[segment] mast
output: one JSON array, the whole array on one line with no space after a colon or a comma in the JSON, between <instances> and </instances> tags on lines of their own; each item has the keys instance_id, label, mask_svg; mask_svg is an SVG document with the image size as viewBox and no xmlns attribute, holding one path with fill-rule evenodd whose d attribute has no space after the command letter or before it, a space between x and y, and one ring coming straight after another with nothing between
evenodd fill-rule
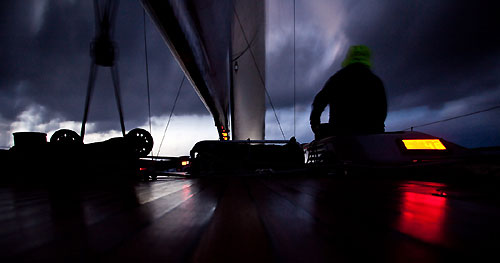
<instances>
[{"instance_id":1,"label":"mast","mask_svg":"<svg viewBox=\"0 0 500 263\"><path fill-rule=\"evenodd\" d=\"M263 140L265 137L265 28L265 1L256 1L234 0L234 7L232 23L232 68L231 111L232 136L234 140Z\"/></svg>"}]
</instances>

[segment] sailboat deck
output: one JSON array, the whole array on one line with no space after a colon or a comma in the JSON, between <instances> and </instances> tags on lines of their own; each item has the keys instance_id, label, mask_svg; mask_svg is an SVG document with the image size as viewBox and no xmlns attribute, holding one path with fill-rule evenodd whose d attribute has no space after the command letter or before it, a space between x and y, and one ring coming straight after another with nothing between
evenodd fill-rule
<instances>
[{"instance_id":1,"label":"sailboat deck","mask_svg":"<svg viewBox=\"0 0 500 263\"><path fill-rule=\"evenodd\" d=\"M168 177L152 182L138 184L133 187L80 187L74 182L68 182L65 188L19 187L3 187L0 191L0 261L64 261L149 262L153 261L242 262L294 261L310 262L343 261L438 262L444 260L484 257L494 255L500 243L498 239L500 232L500 206L494 190L486 191L482 188L457 186L434 182L322 176L268 177L255 177L193 178Z\"/></svg>"}]
</instances>

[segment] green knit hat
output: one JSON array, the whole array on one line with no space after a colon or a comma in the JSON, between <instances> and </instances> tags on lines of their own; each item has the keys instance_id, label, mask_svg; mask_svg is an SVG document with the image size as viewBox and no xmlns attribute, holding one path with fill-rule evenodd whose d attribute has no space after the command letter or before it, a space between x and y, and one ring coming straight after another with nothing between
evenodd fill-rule
<instances>
[{"instance_id":1,"label":"green knit hat","mask_svg":"<svg viewBox=\"0 0 500 263\"><path fill-rule=\"evenodd\" d=\"M356 63L361 63L369 67L371 67L370 57L371 53L369 48L367 46L361 45L354 45L356 46L351 46L348 51L345 59L342 63L342 67L345 67L351 64Z\"/></svg>"}]
</instances>

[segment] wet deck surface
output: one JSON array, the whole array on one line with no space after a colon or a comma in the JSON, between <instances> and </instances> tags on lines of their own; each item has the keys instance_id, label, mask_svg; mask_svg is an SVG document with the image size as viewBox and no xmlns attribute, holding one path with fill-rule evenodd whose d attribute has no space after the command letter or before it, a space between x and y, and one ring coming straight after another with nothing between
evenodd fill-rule
<instances>
[{"instance_id":1,"label":"wet deck surface","mask_svg":"<svg viewBox=\"0 0 500 263\"><path fill-rule=\"evenodd\" d=\"M480 187L459 187L443 183L387 179L381 180L341 177L298 177L289 178L253 177L188 179L179 177L163 178L156 182L140 183L133 188L119 187L79 187L74 183L68 183L65 188L17 187L0 188L0 261L120 262L177 261L218 262L326 262L373 261L396 262L444 262L469 259L476 261L492 256L498 260L497 250L500 246L500 202L491 189L485 191Z\"/></svg>"}]
</instances>

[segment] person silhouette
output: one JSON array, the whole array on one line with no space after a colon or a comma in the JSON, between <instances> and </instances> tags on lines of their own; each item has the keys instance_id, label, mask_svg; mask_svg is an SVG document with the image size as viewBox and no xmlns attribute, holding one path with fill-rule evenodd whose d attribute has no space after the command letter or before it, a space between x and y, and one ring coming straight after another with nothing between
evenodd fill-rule
<instances>
[{"instance_id":1,"label":"person silhouette","mask_svg":"<svg viewBox=\"0 0 500 263\"><path fill-rule=\"evenodd\" d=\"M380 78L375 75L371 70L370 53L370 49L363 45L356 45L349 48L345 59L342 64L343 68L330 77L320 92L316 95L312 104L312 109L310 117L310 124L317 140L326 137L334 135L369 134L378 133L383 133L385 130L385 121L387 114L387 101L384 86ZM328 104L330 107L330 116L328 124L320 124L320 118L322 113Z\"/></svg>"}]
</instances>

